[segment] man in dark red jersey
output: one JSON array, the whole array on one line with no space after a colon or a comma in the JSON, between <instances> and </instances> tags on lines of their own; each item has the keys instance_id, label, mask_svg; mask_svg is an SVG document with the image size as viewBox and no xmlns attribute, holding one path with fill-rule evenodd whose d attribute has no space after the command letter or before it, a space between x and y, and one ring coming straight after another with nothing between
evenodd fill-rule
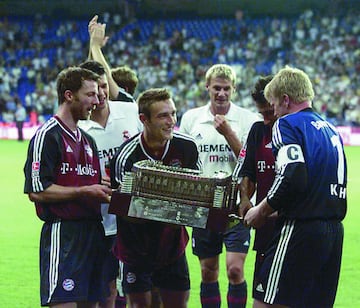
<instances>
[{"instance_id":1,"label":"man in dark red jersey","mask_svg":"<svg viewBox=\"0 0 360 308\"><path fill-rule=\"evenodd\" d=\"M258 111L263 117L263 121L254 123L249 133L246 144L244 148L247 151L241 151L241 155L245 155L243 162L240 156L237 168L241 167L238 176L242 178L239 188L241 198L240 207L240 216L244 217L246 213L252 206L251 200L256 190L256 205L265 197L273 182L275 177L275 158L272 152L272 127L276 119L273 108L264 96L264 88L271 80L273 76L266 76L258 79L251 94L254 102ZM273 235L277 214L268 217L267 222L260 228L256 229L253 249L256 251L256 257L254 270L253 291L257 285L256 278L258 269L263 259L265 251Z\"/></svg>"},{"instance_id":2,"label":"man in dark red jersey","mask_svg":"<svg viewBox=\"0 0 360 308\"><path fill-rule=\"evenodd\" d=\"M183 308L187 306L190 286L188 267L185 252L185 248L188 241L188 236L185 227L147 220L134 219L130 220L119 216L117 225L118 231L114 253L124 264L123 273L124 277L123 286L130 307L150 307L152 286L158 287L164 307ZM169 92L165 89L149 89L138 97L139 116L144 128L143 132L136 135L122 144L111 162L111 177L112 187L116 188L123 183L125 172L130 171L134 163L141 160L162 161L164 165L183 168L200 169L201 165L196 144L192 137L174 131L176 120L176 109Z\"/></svg>"},{"instance_id":3,"label":"man in dark red jersey","mask_svg":"<svg viewBox=\"0 0 360 308\"><path fill-rule=\"evenodd\" d=\"M86 69L70 67L64 70L58 75L57 88L59 106L57 114L47 121L35 134L30 142L27 159L24 167L25 179L25 186L24 191L35 204L38 217L44 221L41 234L40 245L40 255L41 305L55 307L80 307L96 307L98 301L103 300L107 295L107 284L100 285L104 239L104 230L101 222L100 203L109 199L112 189L100 184L101 176L97 148L93 138L77 127L77 121L87 119L92 111L98 105L98 75Z\"/></svg>"}]
</instances>

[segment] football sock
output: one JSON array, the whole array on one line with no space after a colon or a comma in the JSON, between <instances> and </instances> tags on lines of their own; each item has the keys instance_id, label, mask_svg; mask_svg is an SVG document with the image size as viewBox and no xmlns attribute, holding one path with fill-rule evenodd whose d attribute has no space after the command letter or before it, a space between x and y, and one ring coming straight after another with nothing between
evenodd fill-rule
<instances>
[{"instance_id":1,"label":"football sock","mask_svg":"<svg viewBox=\"0 0 360 308\"><path fill-rule=\"evenodd\" d=\"M126 297L124 296L119 296L119 294L116 298L115 304L115 308L125 308L126 306Z\"/></svg>"},{"instance_id":2,"label":"football sock","mask_svg":"<svg viewBox=\"0 0 360 308\"><path fill-rule=\"evenodd\" d=\"M221 304L221 300L218 281L213 283L201 283L200 290L200 296L201 300L202 308L220 308Z\"/></svg>"},{"instance_id":3,"label":"football sock","mask_svg":"<svg viewBox=\"0 0 360 308\"><path fill-rule=\"evenodd\" d=\"M228 304L228 308L244 308L246 307L247 295L247 285L245 280L243 283L235 285L231 284L229 284L228 289L227 300Z\"/></svg>"}]
</instances>

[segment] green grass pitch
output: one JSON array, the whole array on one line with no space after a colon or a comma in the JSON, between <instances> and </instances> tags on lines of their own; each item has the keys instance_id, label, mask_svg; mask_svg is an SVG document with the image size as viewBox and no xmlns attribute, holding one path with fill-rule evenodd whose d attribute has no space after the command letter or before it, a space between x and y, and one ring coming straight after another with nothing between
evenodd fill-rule
<instances>
[{"instance_id":1,"label":"green grass pitch","mask_svg":"<svg viewBox=\"0 0 360 308\"><path fill-rule=\"evenodd\" d=\"M40 307L39 300L39 282L38 259L39 236L42 223L36 216L34 206L23 193L23 173L22 169L25 161L28 141L20 142L13 140L0 140L1 168L0 187L1 185L0 228L0 307L27 308ZM335 307L360 307L360 251L358 243L360 239L359 223L360 219L360 176L356 173L360 172L360 147L346 147L346 151L348 163L348 212L344 222L345 236L342 267ZM200 307L199 300L200 270L198 261L191 253L191 248L188 244L187 253L191 278L191 291L189 304L190 308ZM245 273L248 283L248 307L251 307L251 286L254 257L254 252L250 251L245 266ZM224 254L222 254L220 268L220 284L223 302L222 307L226 307L226 298L227 282L226 278Z\"/></svg>"}]
</instances>

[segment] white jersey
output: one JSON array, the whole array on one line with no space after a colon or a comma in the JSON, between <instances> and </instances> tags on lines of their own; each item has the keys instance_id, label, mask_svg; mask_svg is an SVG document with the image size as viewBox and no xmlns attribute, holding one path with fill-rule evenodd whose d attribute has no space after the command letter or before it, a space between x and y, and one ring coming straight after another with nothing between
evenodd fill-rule
<instances>
[{"instance_id":1,"label":"white jersey","mask_svg":"<svg viewBox=\"0 0 360 308\"><path fill-rule=\"evenodd\" d=\"M102 175L105 175L105 163L109 161L114 155L122 143L131 137L143 130L142 124L139 118L137 104L127 102L111 101L110 100L109 105L110 114L105 128L96 122L91 120L79 121L79 127L91 135L95 140L97 145ZM103 223L106 235L113 235L117 233L116 219L116 215L108 214L108 210L109 204L105 203L102 206L101 210L103 218Z\"/></svg>"},{"instance_id":2,"label":"white jersey","mask_svg":"<svg viewBox=\"0 0 360 308\"><path fill-rule=\"evenodd\" d=\"M237 157L228 144L224 136L217 131L214 126L214 116L210 110L210 102L207 105L189 110L182 116L180 127L180 131L190 135L195 139L203 166L203 171L205 176L213 176L215 171L224 171L231 174L233 171L237 162ZM260 120L259 116L255 113L231 103L229 112L224 116L236 134L242 144L246 142L247 136L253 123Z\"/></svg>"}]
</instances>

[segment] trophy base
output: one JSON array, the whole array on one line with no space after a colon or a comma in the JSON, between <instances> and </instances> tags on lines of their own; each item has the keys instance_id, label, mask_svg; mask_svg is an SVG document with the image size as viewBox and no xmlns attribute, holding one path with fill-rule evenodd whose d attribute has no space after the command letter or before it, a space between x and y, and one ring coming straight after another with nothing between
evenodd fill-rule
<instances>
[{"instance_id":1,"label":"trophy base","mask_svg":"<svg viewBox=\"0 0 360 308\"><path fill-rule=\"evenodd\" d=\"M130 217L150 220L173 224L205 229L209 229L213 231L222 232L226 230L228 226L230 210L225 209L201 206L196 206L172 201L156 199L157 198L146 198L118 192L113 192L109 208L109 213L125 217Z\"/></svg>"}]
</instances>

